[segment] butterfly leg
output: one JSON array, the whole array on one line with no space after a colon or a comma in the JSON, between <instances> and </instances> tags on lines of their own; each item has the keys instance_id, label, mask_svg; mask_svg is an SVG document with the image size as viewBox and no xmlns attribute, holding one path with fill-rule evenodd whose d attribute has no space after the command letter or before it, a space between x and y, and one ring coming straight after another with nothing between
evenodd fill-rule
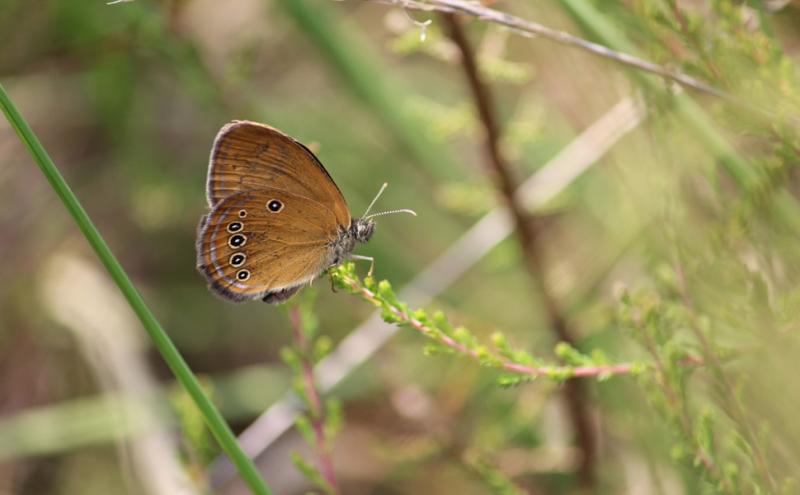
<instances>
[{"instance_id":1,"label":"butterfly leg","mask_svg":"<svg viewBox=\"0 0 800 495\"><path fill-rule=\"evenodd\" d=\"M331 289L332 292L335 293L337 292L333 277L329 275L329 277L328 277L330 281Z\"/></svg>"},{"instance_id":2,"label":"butterfly leg","mask_svg":"<svg viewBox=\"0 0 800 495\"><path fill-rule=\"evenodd\" d=\"M370 263L370 267L368 273L368 277L371 277L373 272L374 266L374 259L373 257L358 255L351 255L350 258L354 260L358 260L369 261Z\"/></svg>"}]
</instances>

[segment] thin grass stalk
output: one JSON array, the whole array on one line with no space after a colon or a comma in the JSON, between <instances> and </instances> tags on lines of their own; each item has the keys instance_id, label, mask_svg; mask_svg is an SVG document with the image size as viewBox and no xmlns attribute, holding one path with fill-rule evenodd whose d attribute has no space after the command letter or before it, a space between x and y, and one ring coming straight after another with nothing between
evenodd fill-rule
<instances>
[{"instance_id":1,"label":"thin grass stalk","mask_svg":"<svg viewBox=\"0 0 800 495\"><path fill-rule=\"evenodd\" d=\"M542 24L518 17L506 12L493 9L481 2L462 0L372 0L378 3L394 5L405 9L426 12L437 12L445 14L460 14L501 26L522 36L542 38L563 45L573 47L637 70L647 72L672 81L685 87L724 99L731 99L730 95L696 78L627 53L610 49L610 48L549 27Z\"/></svg>"},{"instance_id":2,"label":"thin grass stalk","mask_svg":"<svg viewBox=\"0 0 800 495\"><path fill-rule=\"evenodd\" d=\"M0 106L12 127L30 152L36 163L119 288L144 327L156 347L177 379L194 401L203 416L208 427L231 460L252 492L258 495L269 495L271 492L252 461L241 448L223 417L203 391L197 379L143 299L93 223L83 207L28 124L12 102L4 87L0 83Z\"/></svg>"}]
</instances>

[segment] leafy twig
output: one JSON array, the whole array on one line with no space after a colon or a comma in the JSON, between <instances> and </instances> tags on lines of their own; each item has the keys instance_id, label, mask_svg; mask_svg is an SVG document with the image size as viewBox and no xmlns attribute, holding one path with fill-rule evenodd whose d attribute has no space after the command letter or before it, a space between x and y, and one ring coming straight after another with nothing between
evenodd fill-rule
<instances>
[{"instance_id":1,"label":"leafy twig","mask_svg":"<svg viewBox=\"0 0 800 495\"><path fill-rule=\"evenodd\" d=\"M720 396L727 409L728 413L741 429L741 434L748 443L752 453L755 467L764 484L772 491L777 491L776 483L769 469L766 459L766 455L763 453L756 434L737 395L734 387L723 370L720 362L699 321L699 317L692 301L682 263L679 256L675 268L677 279L677 287L685 308L688 313L689 327L700 344L703 354L703 358L708 364L721 390Z\"/></svg>"},{"instance_id":2,"label":"leafy twig","mask_svg":"<svg viewBox=\"0 0 800 495\"><path fill-rule=\"evenodd\" d=\"M684 440L688 445L692 455L691 466L702 470L709 481L723 493L734 493L735 490L725 473L698 441L698 433L692 421L682 380L673 367L689 361L700 364L699 359L684 355L681 351L673 349L665 351L670 348L666 341L663 325L659 320L662 310L651 301L643 302L624 290L620 296L622 324L634 329L644 348L652 356L654 380L663 395L663 406L668 420L673 421Z\"/></svg>"},{"instance_id":3,"label":"leafy twig","mask_svg":"<svg viewBox=\"0 0 800 495\"><path fill-rule=\"evenodd\" d=\"M435 346L426 348L429 353L456 353L478 361L482 365L508 373L500 378L501 385L515 385L541 376L560 381L566 381L572 378L593 377L603 379L613 376L639 373L646 368L645 364L636 362L624 363L608 363L600 352L590 356L581 353L568 344L562 342L556 348L556 354L568 364L547 364L524 351L513 349L501 333L495 333L492 337L493 348L480 344L470 331L462 327L453 329L441 313L430 316L423 310L410 310L405 303L399 302L388 281L384 280L377 282L369 277L362 282L355 273L355 266L351 263L330 270L330 274L336 286L364 299L382 310L382 318L387 322L413 329L435 342Z\"/></svg>"},{"instance_id":4,"label":"leafy twig","mask_svg":"<svg viewBox=\"0 0 800 495\"><path fill-rule=\"evenodd\" d=\"M321 341L314 341L315 325L308 322L308 313L299 305L293 305L288 309L292 330L292 337L294 348L284 350L284 358L295 370L299 376L298 392L308 405L307 419L299 420L298 427L302 433L312 432L310 441L317 452L319 463L319 475L299 458L294 459L301 470L330 495L339 495L340 493L333 465L332 449L329 441L332 429L326 414L326 406L323 402L314 375L314 366L320 352L313 347Z\"/></svg>"},{"instance_id":5,"label":"leafy twig","mask_svg":"<svg viewBox=\"0 0 800 495\"><path fill-rule=\"evenodd\" d=\"M719 80L723 77L719 69L709 54L696 32L692 31L688 20L677 0L667 0L668 5L683 34L692 45L715 78Z\"/></svg>"}]
</instances>

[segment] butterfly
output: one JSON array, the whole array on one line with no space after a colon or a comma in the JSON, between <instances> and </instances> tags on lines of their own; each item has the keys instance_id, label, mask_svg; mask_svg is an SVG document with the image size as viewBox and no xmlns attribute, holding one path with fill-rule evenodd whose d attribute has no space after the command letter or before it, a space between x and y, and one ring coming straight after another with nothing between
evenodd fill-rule
<instances>
[{"instance_id":1,"label":"butterfly","mask_svg":"<svg viewBox=\"0 0 800 495\"><path fill-rule=\"evenodd\" d=\"M361 218L352 218L343 194L317 157L304 145L273 127L250 121L233 121L222 127L216 137L211 151L206 190L210 212L200 220L196 244L198 270L205 276L211 290L225 299L237 302L259 299L272 304L284 302L326 270L349 259L373 259L352 254L357 245L369 241L375 230L374 217L394 213L415 213L407 208L368 215L371 209L385 188L384 184Z\"/></svg>"}]
</instances>

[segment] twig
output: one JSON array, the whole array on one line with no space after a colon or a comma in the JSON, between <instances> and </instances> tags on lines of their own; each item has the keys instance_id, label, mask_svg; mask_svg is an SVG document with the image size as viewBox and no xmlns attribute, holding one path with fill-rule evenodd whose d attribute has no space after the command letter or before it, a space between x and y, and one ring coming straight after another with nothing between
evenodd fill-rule
<instances>
[{"instance_id":1,"label":"twig","mask_svg":"<svg viewBox=\"0 0 800 495\"><path fill-rule=\"evenodd\" d=\"M757 437L742 405L738 398L734 387L724 372L715 351L698 322L698 315L691 298L682 262L678 253L675 267L678 284L678 290L688 314L690 323L689 327L701 345L704 360L708 363L711 371L722 389L720 395L723 402L727 407L727 411L732 420L740 425L742 431L742 435L748 443L753 454L755 467L761 478L771 492L777 492L776 482L771 473L767 464L766 457L759 444Z\"/></svg>"},{"instance_id":2,"label":"twig","mask_svg":"<svg viewBox=\"0 0 800 495\"><path fill-rule=\"evenodd\" d=\"M292 327L292 337L298 353L305 393L308 401L309 413L309 420L313 430L316 450L319 460L320 472L328 485L330 495L336 495L340 493L334 469L330 446L325 431L325 414L319 390L314 377L314 364L310 356L312 351L303 326L302 312L299 306L295 305L289 309L289 317Z\"/></svg>"},{"instance_id":3,"label":"twig","mask_svg":"<svg viewBox=\"0 0 800 495\"><path fill-rule=\"evenodd\" d=\"M503 12L492 9L479 3L459 0L372 0L376 2L399 6L407 9L421 11L433 11L448 14L462 14L504 26L517 33L529 37L540 37L561 44L575 47L599 56L642 71L654 74L689 88L731 101L736 101L733 96L696 78L632 55L613 50L607 47L555 29Z\"/></svg>"},{"instance_id":4,"label":"twig","mask_svg":"<svg viewBox=\"0 0 800 495\"><path fill-rule=\"evenodd\" d=\"M531 378L546 377L564 379L587 377L604 377L629 374L641 370L642 365L638 363L626 363L604 364L585 366L535 366L518 363L498 353L491 353L485 349L479 351L431 327L413 316L412 312L398 305L391 305L386 309L398 320L398 324L405 324L416 330L424 336L444 345L460 354L484 363L491 362L494 367L510 373L527 376ZM350 291L377 306L386 308L386 301L356 279L339 272L341 282L347 285Z\"/></svg>"},{"instance_id":5,"label":"twig","mask_svg":"<svg viewBox=\"0 0 800 495\"><path fill-rule=\"evenodd\" d=\"M577 345L577 338L562 313L548 286L541 257L541 248L537 230L525 213L515 195L516 186L510 172L508 163L500 149L500 128L495 116L494 108L490 91L483 82L479 73L472 48L457 17L453 14L443 14L442 18L449 30L449 35L461 52L461 63L469 83L485 132L485 144L487 155L487 163L494 173L498 187L513 217L528 270L541 295L550 324L558 339L573 346ZM594 483L594 471L596 444L594 428L589 414L587 395L584 385L578 381L570 381L565 387L564 391L571 419L580 448L583 454L578 470L579 482L585 487L591 487Z\"/></svg>"},{"instance_id":6,"label":"twig","mask_svg":"<svg viewBox=\"0 0 800 495\"><path fill-rule=\"evenodd\" d=\"M785 121L796 127L800 124L800 117L786 114L779 109L768 109L744 100L701 80L684 73L608 47L597 43L591 42L563 31L558 30L487 7L478 2L473 2L462 0L370 0L374 2L397 6L411 10L468 15L475 18L503 26L513 32L526 37L540 37L556 43L577 48L635 69L658 76L684 87L719 98L752 115L773 120Z\"/></svg>"},{"instance_id":7,"label":"twig","mask_svg":"<svg viewBox=\"0 0 800 495\"><path fill-rule=\"evenodd\" d=\"M661 387L668 405L673 411L677 415L679 423L685 437L692 440L695 436L691 420L685 402L680 398L681 394L668 382L668 375L660 357L653 338L643 331L644 339L644 347L652 357L656 371L656 378ZM713 459L701 448L695 448L694 453L695 459L701 463L709 475L713 477L718 482L721 489L730 492L731 488L730 484L727 479L723 476Z\"/></svg>"},{"instance_id":8,"label":"twig","mask_svg":"<svg viewBox=\"0 0 800 495\"><path fill-rule=\"evenodd\" d=\"M722 79L722 75L720 71L696 34L691 31L688 20L682 11L680 6L676 0L668 0L667 2L675 18L680 26L681 31L684 35L691 42L710 71L716 79Z\"/></svg>"}]
</instances>

